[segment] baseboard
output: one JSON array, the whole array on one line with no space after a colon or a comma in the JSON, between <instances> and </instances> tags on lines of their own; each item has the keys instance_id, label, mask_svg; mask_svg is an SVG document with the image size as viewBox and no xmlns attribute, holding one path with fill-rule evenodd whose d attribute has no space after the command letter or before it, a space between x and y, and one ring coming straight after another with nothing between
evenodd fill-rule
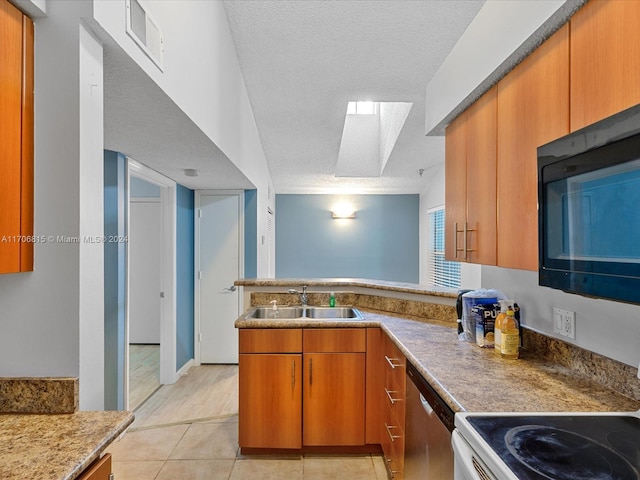
<instances>
[{"instance_id":1,"label":"baseboard","mask_svg":"<svg viewBox=\"0 0 640 480\"><path fill-rule=\"evenodd\" d=\"M178 377L183 376L188 374L188 370L193 366L194 366L194 359L190 359L189 361L178 370L177 375Z\"/></svg>"}]
</instances>

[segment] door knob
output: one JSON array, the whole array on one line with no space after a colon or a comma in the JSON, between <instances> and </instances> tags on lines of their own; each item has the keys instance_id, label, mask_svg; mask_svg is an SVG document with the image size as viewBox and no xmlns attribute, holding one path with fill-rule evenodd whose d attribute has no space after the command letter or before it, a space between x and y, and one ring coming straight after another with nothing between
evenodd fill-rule
<instances>
[{"instance_id":1,"label":"door knob","mask_svg":"<svg viewBox=\"0 0 640 480\"><path fill-rule=\"evenodd\" d=\"M232 292L236 291L237 287L234 285L233 285L230 287L222 289L225 291Z\"/></svg>"}]
</instances>

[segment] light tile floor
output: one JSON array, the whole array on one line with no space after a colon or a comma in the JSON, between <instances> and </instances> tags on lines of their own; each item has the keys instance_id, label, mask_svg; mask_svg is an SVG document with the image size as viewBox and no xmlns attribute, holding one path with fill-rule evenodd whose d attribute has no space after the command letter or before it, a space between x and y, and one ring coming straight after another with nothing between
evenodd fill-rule
<instances>
[{"instance_id":1,"label":"light tile floor","mask_svg":"<svg viewBox=\"0 0 640 480\"><path fill-rule=\"evenodd\" d=\"M173 385L165 385L136 411L136 420L125 435L106 450L113 454L113 471L117 480L320 480L337 479L360 480L386 480L387 474L382 457L374 455L332 456L311 455L275 456L245 456L240 454L238 446L237 387L237 366L209 365L191 368L188 374Z\"/></svg>"}]
</instances>

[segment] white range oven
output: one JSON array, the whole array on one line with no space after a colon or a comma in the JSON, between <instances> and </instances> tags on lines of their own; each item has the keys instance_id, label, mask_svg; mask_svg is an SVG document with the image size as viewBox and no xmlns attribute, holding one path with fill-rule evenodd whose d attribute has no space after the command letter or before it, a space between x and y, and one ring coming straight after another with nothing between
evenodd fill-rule
<instances>
[{"instance_id":1,"label":"white range oven","mask_svg":"<svg viewBox=\"0 0 640 480\"><path fill-rule=\"evenodd\" d=\"M455 418L455 429L452 435L452 443L454 454L454 480L640 480L640 416L640 412L569 413L456 413Z\"/></svg>"}]
</instances>

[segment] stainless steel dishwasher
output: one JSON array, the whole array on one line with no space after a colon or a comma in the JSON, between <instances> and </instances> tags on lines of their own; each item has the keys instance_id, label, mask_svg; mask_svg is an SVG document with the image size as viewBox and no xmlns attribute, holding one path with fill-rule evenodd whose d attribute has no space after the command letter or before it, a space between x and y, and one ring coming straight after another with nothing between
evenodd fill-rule
<instances>
[{"instance_id":1,"label":"stainless steel dishwasher","mask_svg":"<svg viewBox=\"0 0 640 480\"><path fill-rule=\"evenodd\" d=\"M404 475L405 480L453 480L454 461L451 440L451 433L454 427L454 412L444 402L435 391L412 365L408 363L407 368L406 397L406 417Z\"/></svg>"}]
</instances>

